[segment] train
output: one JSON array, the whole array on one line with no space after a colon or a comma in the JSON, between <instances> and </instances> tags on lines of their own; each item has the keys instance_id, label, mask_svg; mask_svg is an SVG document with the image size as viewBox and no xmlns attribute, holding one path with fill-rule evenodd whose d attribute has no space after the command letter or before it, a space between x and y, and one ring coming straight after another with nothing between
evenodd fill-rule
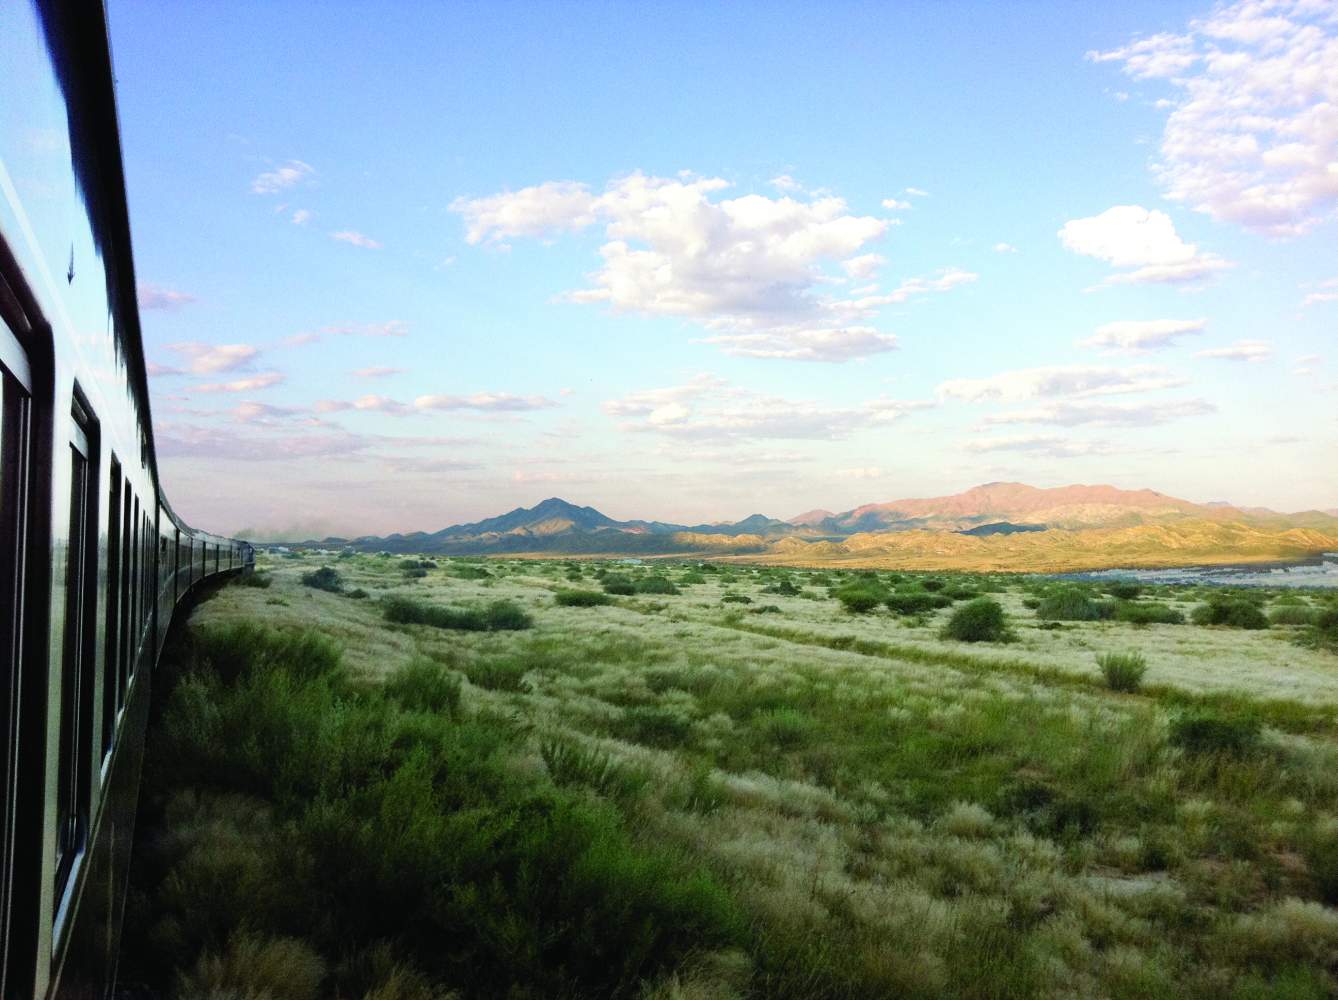
<instances>
[{"instance_id":1,"label":"train","mask_svg":"<svg viewBox=\"0 0 1338 1000\"><path fill-rule=\"evenodd\" d=\"M4 796L0 808L0 998L105 997L114 994L117 954L153 675L174 613L205 582L252 570L255 555L248 543L192 528L175 513L164 492L156 461L105 9L99 0L3 0L0 4L0 661L4 665L0 710Z\"/></svg>"}]
</instances>

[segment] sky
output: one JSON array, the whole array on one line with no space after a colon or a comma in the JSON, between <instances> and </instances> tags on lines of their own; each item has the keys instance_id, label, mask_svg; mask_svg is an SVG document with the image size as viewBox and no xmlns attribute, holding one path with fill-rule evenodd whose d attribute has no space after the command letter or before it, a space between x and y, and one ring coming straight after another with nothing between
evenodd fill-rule
<instances>
[{"instance_id":1,"label":"sky","mask_svg":"<svg viewBox=\"0 0 1338 1000\"><path fill-rule=\"evenodd\" d=\"M694 523L952 493L982 482L1100 483L1285 510L1338 507L1338 9L1335 0L990 4L204 3L109 0L109 15L158 457L166 492L185 519L213 530L299 537L433 530L558 496L612 515Z\"/></svg>"}]
</instances>

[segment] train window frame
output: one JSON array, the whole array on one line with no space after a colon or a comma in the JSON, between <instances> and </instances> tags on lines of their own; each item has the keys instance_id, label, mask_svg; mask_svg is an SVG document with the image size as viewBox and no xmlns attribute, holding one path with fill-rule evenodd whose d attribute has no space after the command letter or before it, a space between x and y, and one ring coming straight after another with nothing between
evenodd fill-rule
<instances>
[{"instance_id":1,"label":"train window frame","mask_svg":"<svg viewBox=\"0 0 1338 1000\"><path fill-rule=\"evenodd\" d=\"M69 534L66 540L63 591L65 606L60 673L60 715L57 727L57 780L55 857L54 861L55 921L58 938L87 852L91 823L91 801L93 742L93 682L96 676L97 547L98 513L98 440L96 419L76 387L69 416Z\"/></svg>"},{"instance_id":2,"label":"train window frame","mask_svg":"<svg viewBox=\"0 0 1338 1000\"><path fill-rule=\"evenodd\" d=\"M102 779L104 784L119 728L119 720L122 704L120 688L121 648L120 622L121 576L123 569L121 558L121 517L123 473L119 459L113 450L109 455L110 472L108 481L107 556L104 656L102 675L102 712L101 727L102 749Z\"/></svg>"}]
</instances>

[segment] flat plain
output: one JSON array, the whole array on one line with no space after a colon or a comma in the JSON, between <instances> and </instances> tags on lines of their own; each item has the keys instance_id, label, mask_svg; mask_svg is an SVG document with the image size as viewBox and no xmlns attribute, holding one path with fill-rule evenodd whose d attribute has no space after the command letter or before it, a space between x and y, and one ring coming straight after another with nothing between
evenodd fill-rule
<instances>
[{"instance_id":1,"label":"flat plain","mask_svg":"<svg viewBox=\"0 0 1338 1000\"><path fill-rule=\"evenodd\" d=\"M498 996L494 962L511 996L784 997L1303 997L1332 995L1338 963L1338 663L1330 632L1334 595L1324 592L1225 594L1187 586L1115 591L1035 577L803 570L731 565L444 559L306 553L263 557L259 575L269 586L227 586L196 609L189 627L201 649L237 627L329 640L354 693L384 684L394 692L429 670L456 692L439 714L508 734L487 753L510 787L598 811L632 850L672 859L679 878L711 889L668 906L629 890L618 935L637 925L637 960L604 979L567 920L525 934L551 934L556 951L525 965L526 946L500 932L448 946L474 955L468 964L446 960L391 921L395 972L349 979L347 951L372 946L353 932L301 933L302 920L271 918L219 918L211 932L172 937L178 994L251 989L235 969L258 966L267 938L310 950L310 984L322 996ZM243 795L276 820L265 836L302 840L311 808L283 790L150 774L162 830L209 828L207 795ZM191 882L190 851L139 857L141 905L126 934L147 943L187 921L165 885ZM178 706L190 677L170 696L161 751L188 759L208 713ZM992 602L1003 616L980 642L951 638L953 616ZM614 878L580 904L595 912L620 894ZM701 930L676 937L653 926L660 918L688 927L685 906ZM1133 661L1133 681L1113 671Z\"/></svg>"}]
</instances>

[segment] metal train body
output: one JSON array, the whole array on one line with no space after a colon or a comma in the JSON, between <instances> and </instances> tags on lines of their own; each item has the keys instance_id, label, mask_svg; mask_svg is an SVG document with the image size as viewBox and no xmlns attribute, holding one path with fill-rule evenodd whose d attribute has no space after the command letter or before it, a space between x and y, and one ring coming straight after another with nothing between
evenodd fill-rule
<instances>
[{"instance_id":1,"label":"metal train body","mask_svg":"<svg viewBox=\"0 0 1338 1000\"><path fill-rule=\"evenodd\" d=\"M0 812L0 998L107 996L113 981L153 669L174 609L195 586L212 576L246 570L253 561L250 545L190 528L174 514L158 482L140 330L105 15L100 2L1 0L0 5L0 541L0 758L5 793Z\"/></svg>"}]
</instances>

